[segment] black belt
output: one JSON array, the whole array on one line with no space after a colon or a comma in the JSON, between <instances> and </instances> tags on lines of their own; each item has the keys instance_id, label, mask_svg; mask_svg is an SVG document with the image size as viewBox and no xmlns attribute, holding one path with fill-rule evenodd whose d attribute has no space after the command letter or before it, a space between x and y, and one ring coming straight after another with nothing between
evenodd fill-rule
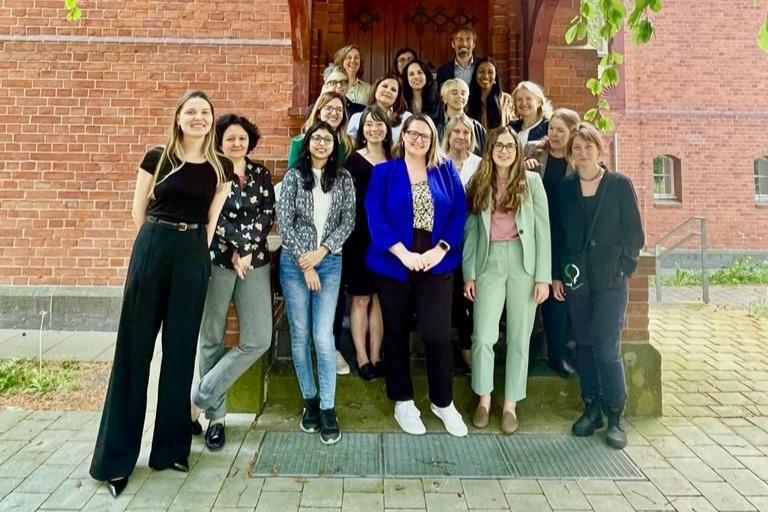
<instances>
[{"instance_id":1,"label":"black belt","mask_svg":"<svg viewBox=\"0 0 768 512\"><path fill-rule=\"evenodd\" d=\"M201 227L201 224L195 223L191 224L182 222L174 222L165 220L154 216L148 215L145 221L180 231L195 230Z\"/></svg>"}]
</instances>

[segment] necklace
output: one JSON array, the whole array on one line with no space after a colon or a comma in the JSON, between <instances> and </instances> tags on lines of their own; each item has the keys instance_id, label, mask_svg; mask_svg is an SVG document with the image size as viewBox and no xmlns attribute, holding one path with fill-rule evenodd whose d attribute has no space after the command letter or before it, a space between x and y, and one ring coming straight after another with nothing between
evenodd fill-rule
<instances>
[{"instance_id":1,"label":"necklace","mask_svg":"<svg viewBox=\"0 0 768 512\"><path fill-rule=\"evenodd\" d=\"M599 179L603 175L604 171L602 167L599 172L593 177L588 179L583 178L579 176L580 181L585 182L593 182Z\"/></svg>"}]
</instances>

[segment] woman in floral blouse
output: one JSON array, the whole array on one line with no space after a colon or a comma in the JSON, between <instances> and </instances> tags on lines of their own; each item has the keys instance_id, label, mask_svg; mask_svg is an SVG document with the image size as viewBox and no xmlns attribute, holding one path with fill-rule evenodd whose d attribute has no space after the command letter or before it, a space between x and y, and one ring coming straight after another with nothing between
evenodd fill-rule
<instances>
[{"instance_id":1,"label":"woman in floral blouse","mask_svg":"<svg viewBox=\"0 0 768 512\"><path fill-rule=\"evenodd\" d=\"M227 113L218 119L216 125L216 145L234 164L236 177L220 215L210 251L212 270L207 292L199 340L200 354L199 358L200 382L193 387L191 395L193 404L203 410L209 422L205 437L206 444L210 450L218 450L224 446L224 420L226 413L225 399L227 390L270 346L272 329L271 295L267 236L273 224L275 213L275 196L270 173L266 168L251 161L246 155L252 151L260 137L258 129L247 118ZM238 345L226 352L223 341L229 304L233 299L237 310L240 335Z\"/></svg>"}]
</instances>

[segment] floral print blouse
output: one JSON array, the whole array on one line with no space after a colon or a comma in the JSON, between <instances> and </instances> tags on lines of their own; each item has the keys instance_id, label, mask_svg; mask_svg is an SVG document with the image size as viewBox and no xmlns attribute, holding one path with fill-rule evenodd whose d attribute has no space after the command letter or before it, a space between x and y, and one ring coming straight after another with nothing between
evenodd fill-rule
<instances>
[{"instance_id":1,"label":"floral print blouse","mask_svg":"<svg viewBox=\"0 0 768 512\"><path fill-rule=\"evenodd\" d=\"M245 176L242 183L237 178L233 179L231 190L225 202L219 217L213 242L210 249L211 263L221 267L234 269L231 261L234 250L242 256L252 254L251 266L255 268L269 263L269 254L267 246L267 237L275 220L275 194L270 173L265 167L246 158Z\"/></svg>"}]
</instances>

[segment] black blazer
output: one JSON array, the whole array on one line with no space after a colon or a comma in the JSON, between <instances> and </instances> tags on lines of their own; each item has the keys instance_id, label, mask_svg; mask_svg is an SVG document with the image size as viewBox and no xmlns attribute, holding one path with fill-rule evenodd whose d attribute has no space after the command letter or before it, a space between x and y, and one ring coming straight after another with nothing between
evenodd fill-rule
<instances>
[{"instance_id":1,"label":"black blazer","mask_svg":"<svg viewBox=\"0 0 768 512\"><path fill-rule=\"evenodd\" d=\"M644 244L644 234L636 196L631 180L618 172L606 172L598 188L597 195L602 196L592 237L587 241L585 259L587 279L593 289L608 289L618 287L625 277L629 277L636 269L639 253ZM589 227L583 204L578 174L571 174L561 181L555 200L552 231L553 235L553 279L562 280L563 264L566 256L580 253L584 249L586 233Z\"/></svg>"},{"instance_id":2,"label":"black blazer","mask_svg":"<svg viewBox=\"0 0 768 512\"><path fill-rule=\"evenodd\" d=\"M437 94L440 98L442 84L446 81L450 79L455 78L454 74L455 64L455 60L451 59L439 67L436 73L436 80Z\"/></svg>"}]
</instances>

